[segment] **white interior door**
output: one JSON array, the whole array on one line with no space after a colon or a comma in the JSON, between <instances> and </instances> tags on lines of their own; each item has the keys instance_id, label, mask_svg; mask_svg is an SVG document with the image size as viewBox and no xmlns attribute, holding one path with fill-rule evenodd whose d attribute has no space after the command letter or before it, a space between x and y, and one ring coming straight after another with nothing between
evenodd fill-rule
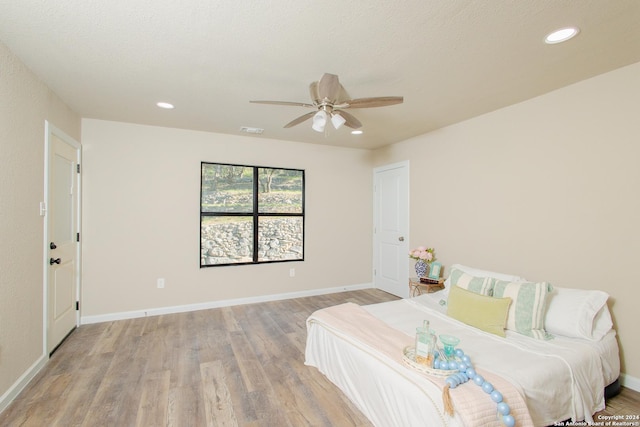
<instances>
[{"instance_id":1,"label":"white interior door","mask_svg":"<svg viewBox=\"0 0 640 427\"><path fill-rule=\"evenodd\" d=\"M47 195L47 235L46 250L48 254L44 264L47 270L46 293L47 353L52 352L78 324L76 304L78 300L79 280L79 161L80 147L77 143L52 127L48 126L47 138L48 152Z\"/></svg>"},{"instance_id":2,"label":"white interior door","mask_svg":"<svg viewBox=\"0 0 640 427\"><path fill-rule=\"evenodd\" d=\"M398 296L405 298L409 296L408 281L408 263L409 188L409 162L403 162L374 169L374 279L375 287Z\"/></svg>"}]
</instances>

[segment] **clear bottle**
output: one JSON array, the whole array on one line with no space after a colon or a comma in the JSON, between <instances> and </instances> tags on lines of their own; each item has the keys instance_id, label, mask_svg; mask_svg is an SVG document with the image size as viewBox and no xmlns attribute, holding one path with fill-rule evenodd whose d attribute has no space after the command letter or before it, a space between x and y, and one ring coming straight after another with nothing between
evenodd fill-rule
<instances>
[{"instance_id":1,"label":"clear bottle","mask_svg":"<svg viewBox=\"0 0 640 427\"><path fill-rule=\"evenodd\" d=\"M432 367L433 365L434 356L433 355L437 338L435 332L430 329L428 320L425 320L422 327L416 328L415 347L415 360L417 363Z\"/></svg>"}]
</instances>

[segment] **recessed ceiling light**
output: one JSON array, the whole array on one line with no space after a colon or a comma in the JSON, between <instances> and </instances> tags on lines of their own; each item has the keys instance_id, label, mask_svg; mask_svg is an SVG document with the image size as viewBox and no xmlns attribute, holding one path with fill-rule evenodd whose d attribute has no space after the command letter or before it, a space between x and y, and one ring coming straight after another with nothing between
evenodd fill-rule
<instances>
[{"instance_id":1,"label":"recessed ceiling light","mask_svg":"<svg viewBox=\"0 0 640 427\"><path fill-rule=\"evenodd\" d=\"M165 102L158 102L156 105L161 108L166 109L173 109L175 108L173 104Z\"/></svg>"},{"instance_id":2,"label":"recessed ceiling light","mask_svg":"<svg viewBox=\"0 0 640 427\"><path fill-rule=\"evenodd\" d=\"M569 27L567 28L560 29L548 34L545 38L545 43L550 44L554 44L563 42L568 40L574 37L579 33L579 29L576 27Z\"/></svg>"},{"instance_id":3,"label":"recessed ceiling light","mask_svg":"<svg viewBox=\"0 0 640 427\"><path fill-rule=\"evenodd\" d=\"M350 134L357 135L363 134L363 131L361 130L354 130L350 132L352 133Z\"/></svg>"}]
</instances>

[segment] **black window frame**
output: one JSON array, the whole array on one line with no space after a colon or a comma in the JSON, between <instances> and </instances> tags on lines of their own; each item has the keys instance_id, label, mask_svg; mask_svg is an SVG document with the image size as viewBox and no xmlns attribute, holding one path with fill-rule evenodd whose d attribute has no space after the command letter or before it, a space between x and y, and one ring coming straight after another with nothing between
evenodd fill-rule
<instances>
[{"instance_id":1,"label":"black window frame","mask_svg":"<svg viewBox=\"0 0 640 427\"><path fill-rule=\"evenodd\" d=\"M304 169L262 166L202 161L200 165L200 245L200 268L263 264L287 262L297 262L305 260L305 239L306 233L305 228L305 192L306 186ZM253 227L253 248L252 261L248 262L221 263L211 264L203 264L203 258L202 254L203 246L202 226L204 217L252 217ZM203 193L204 169L205 165L215 165L248 168L253 168L253 210L249 212L205 212L203 209ZM302 256L299 258L291 259L259 260L259 219L262 217L300 217L302 220ZM301 212L260 212L259 196L260 192L260 178L259 169L268 169L300 172L302 181L301 198Z\"/></svg>"}]
</instances>

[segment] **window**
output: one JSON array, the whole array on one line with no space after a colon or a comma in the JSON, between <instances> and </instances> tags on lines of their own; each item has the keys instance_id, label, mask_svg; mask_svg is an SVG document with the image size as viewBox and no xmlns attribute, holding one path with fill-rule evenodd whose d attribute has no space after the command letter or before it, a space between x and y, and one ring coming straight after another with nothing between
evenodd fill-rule
<instances>
[{"instance_id":1,"label":"window","mask_svg":"<svg viewBox=\"0 0 640 427\"><path fill-rule=\"evenodd\" d=\"M304 171L300 170L202 162L201 167L200 252L200 267L304 260Z\"/></svg>"}]
</instances>

